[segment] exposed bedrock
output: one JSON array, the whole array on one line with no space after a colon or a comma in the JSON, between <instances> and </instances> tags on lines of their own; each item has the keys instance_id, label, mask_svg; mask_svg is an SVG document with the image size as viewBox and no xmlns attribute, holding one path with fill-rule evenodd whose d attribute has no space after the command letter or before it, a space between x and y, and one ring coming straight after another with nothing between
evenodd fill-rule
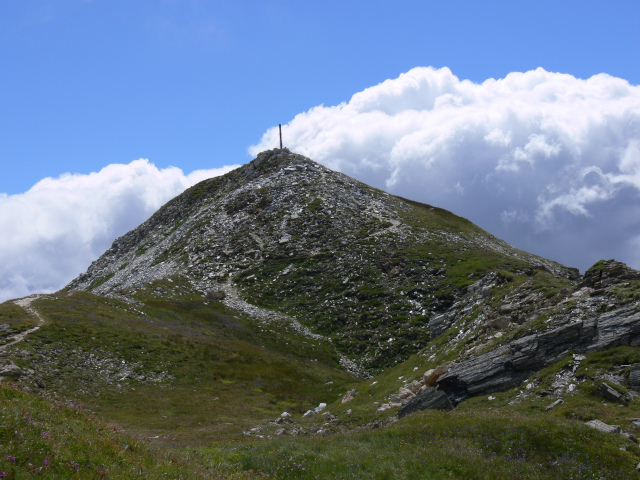
<instances>
[{"instance_id":1,"label":"exposed bedrock","mask_svg":"<svg viewBox=\"0 0 640 480\"><path fill-rule=\"evenodd\" d=\"M570 351L582 353L594 352L625 345L640 346L640 314L633 308L621 308L600 315L594 319L579 321L548 330L544 332L523 337L482 355L452 365L450 371L438 379L438 388L446 393L455 405L473 396L507 390L516 386L535 372L566 357Z\"/></svg>"}]
</instances>

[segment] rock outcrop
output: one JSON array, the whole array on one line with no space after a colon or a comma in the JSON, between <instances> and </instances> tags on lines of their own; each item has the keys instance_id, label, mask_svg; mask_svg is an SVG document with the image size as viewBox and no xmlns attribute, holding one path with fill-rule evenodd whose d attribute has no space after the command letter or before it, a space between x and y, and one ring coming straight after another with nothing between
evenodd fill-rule
<instances>
[{"instance_id":1,"label":"rock outcrop","mask_svg":"<svg viewBox=\"0 0 640 480\"><path fill-rule=\"evenodd\" d=\"M443 391L439 390L434 387L428 387L422 391L399 409L397 417L402 418L407 415L422 410L432 409L443 410L452 410L454 407L448 395Z\"/></svg>"},{"instance_id":2,"label":"rock outcrop","mask_svg":"<svg viewBox=\"0 0 640 480\"><path fill-rule=\"evenodd\" d=\"M22 374L22 370L10 360L6 360L4 364L0 366L0 377L7 377L13 380L18 380Z\"/></svg>"},{"instance_id":3,"label":"rock outcrop","mask_svg":"<svg viewBox=\"0 0 640 480\"><path fill-rule=\"evenodd\" d=\"M536 334L528 335L479 356L454 364L449 372L438 379L438 387L447 393L455 405L472 396L510 389L541 369L566 357L570 351L585 353L600 351L623 345L640 346L640 313L636 312L634 306L614 310L588 319L571 321L564 325Z\"/></svg>"}]
</instances>

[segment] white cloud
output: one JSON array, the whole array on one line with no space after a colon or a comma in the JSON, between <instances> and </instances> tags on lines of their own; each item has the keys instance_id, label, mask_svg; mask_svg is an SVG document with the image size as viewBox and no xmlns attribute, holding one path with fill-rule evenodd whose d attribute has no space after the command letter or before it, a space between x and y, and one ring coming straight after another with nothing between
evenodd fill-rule
<instances>
[{"instance_id":1,"label":"white cloud","mask_svg":"<svg viewBox=\"0 0 640 480\"><path fill-rule=\"evenodd\" d=\"M226 173L237 166L206 170L198 170L186 175L178 168L159 169L147 160L142 159L126 164L112 164L97 172L86 175L65 174L57 178L44 178L25 193L14 195L0 194L0 296L0 301L33 293L56 291L88 267L89 263L109 248L114 239L140 224L166 202L192 185L204 179Z\"/></svg>"},{"instance_id":2,"label":"white cloud","mask_svg":"<svg viewBox=\"0 0 640 480\"><path fill-rule=\"evenodd\" d=\"M383 189L455 211L517 246L583 269L602 257L616 257L640 268L640 258L634 251L640 237L640 221L636 221L640 200L640 87L603 73L584 80L540 68L524 73L512 73L501 79L489 79L480 84L458 79L449 69L417 68L353 95L350 101L336 106L319 106L298 115L283 128L284 144L294 151ZM270 128L250 151L254 154L277 144L277 128Z\"/></svg>"}]
</instances>

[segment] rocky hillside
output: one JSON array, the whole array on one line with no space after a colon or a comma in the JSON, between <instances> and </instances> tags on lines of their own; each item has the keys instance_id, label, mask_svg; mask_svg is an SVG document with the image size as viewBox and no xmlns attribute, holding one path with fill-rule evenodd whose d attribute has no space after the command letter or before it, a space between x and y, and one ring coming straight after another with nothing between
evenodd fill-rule
<instances>
[{"instance_id":1,"label":"rocky hillside","mask_svg":"<svg viewBox=\"0 0 640 480\"><path fill-rule=\"evenodd\" d=\"M179 276L202 294L217 292L236 294L256 305L289 314L318 334L329 336L340 351L371 371L399 362L426 346L429 340L448 330L460 313L460 302L471 289L485 299L490 290L516 276L530 277L541 270L556 279L578 279L578 271L516 249L464 219L444 210L387 194L284 149L263 152L250 163L226 175L201 182L168 203L142 225L114 242L110 249L67 287L126 299L156 280ZM157 296L179 295L178 291L157 290Z\"/></svg>"},{"instance_id":2,"label":"rocky hillside","mask_svg":"<svg viewBox=\"0 0 640 480\"><path fill-rule=\"evenodd\" d=\"M33 425L24 408L14 406L17 390L50 398L52 405L71 401L123 427L134 436L184 454L197 471L243 478L348 478L636 478L640 446L640 273L615 260L600 261L584 273L516 249L450 212L384 193L284 149L264 152L250 163L224 176L202 182L166 204L144 224L115 241L111 248L63 291L0 304L0 380L7 383L0 398L0 410L15 417L15 425ZM0 434L0 444L9 456L0 458L0 471L11 475L34 470L30 459L42 457L43 429L13 429L17 436ZM75 449L39 460L57 468L104 469L111 459L95 460L92 448L102 436L89 430L81 463ZM30 432L35 441L23 441L24 432Z\"/></svg>"}]
</instances>

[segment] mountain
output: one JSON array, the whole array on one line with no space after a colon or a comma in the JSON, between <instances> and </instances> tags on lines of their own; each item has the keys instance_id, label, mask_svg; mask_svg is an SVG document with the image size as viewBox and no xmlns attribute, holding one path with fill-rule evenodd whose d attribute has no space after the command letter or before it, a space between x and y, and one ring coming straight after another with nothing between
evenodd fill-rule
<instances>
[{"instance_id":1,"label":"mountain","mask_svg":"<svg viewBox=\"0 0 640 480\"><path fill-rule=\"evenodd\" d=\"M66 287L116 297L126 297L155 281L177 275L202 294L221 290L231 297L236 291L256 305L291 315L316 332L330 338L340 351L371 371L401 362L425 346L434 333L444 331L450 326L434 319L451 308L469 286L491 272L499 271L502 279L510 275L530 275L543 270L560 278L577 279L578 271L513 248L464 219L449 212L382 192L285 149L263 152L249 164L226 175L201 182L164 206L145 223L122 237L83 274ZM172 289L158 295L174 295Z\"/></svg>"},{"instance_id":2,"label":"mountain","mask_svg":"<svg viewBox=\"0 0 640 480\"><path fill-rule=\"evenodd\" d=\"M156 443L188 457L198 467L193 479L204 475L274 475L279 478L336 478L336 464L354 478L589 478L597 469L597 478L629 478L640 458L635 436L640 435L640 403L635 392L640 388L640 273L615 260L600 261L584 273L514 248L452 212L382 192L283 148L263 152L246 165L223 176L201 182L167 203L142 225L114 241L110 249L61 292L0 304L0 374L30 394L85 408L122 427L147 445ZM37 459L39 439L24 443L0 434L0 443ZM14 392L0 390L0 409L21 422ZM78 423L87 445L95 444L93 420ZM85 455L86 468L102 471L108 467ZM59 472L78 460L57 458ZM0 470L15 466L0 458Z\"/></svg>"}]
</instances>

